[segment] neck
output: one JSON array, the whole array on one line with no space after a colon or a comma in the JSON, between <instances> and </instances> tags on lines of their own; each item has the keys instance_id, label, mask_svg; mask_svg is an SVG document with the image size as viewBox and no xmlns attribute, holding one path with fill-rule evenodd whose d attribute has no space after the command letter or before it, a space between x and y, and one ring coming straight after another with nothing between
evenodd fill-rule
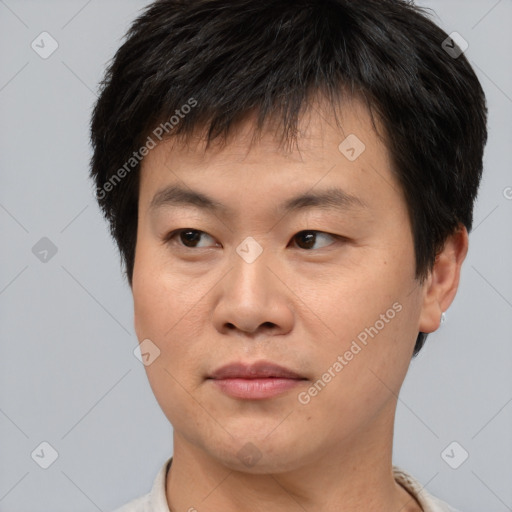
<instances>
[{"instance_id":1,"label":"neck","mask_svg":"<svg viewBox=\"0 0 512 512\"><path fill-rule=\"evenodd\" d=\"M293 467L288 471L262 474L234 470L224 465L221 461L189 441L178 432L174 431L174 452L172 464L167 476L166 492L170 512L208 510L212 512L235 512L242 510L249 512L259 512L271 509L275 512L289 512L302 509L320 512L354 512L364 510L396 511L409 512L421 510L416 501L394 481L392 470L393 415L380 423L334 446L328 446L325 453L316 454L314 459Z\"/></svg>"}]
</instances>

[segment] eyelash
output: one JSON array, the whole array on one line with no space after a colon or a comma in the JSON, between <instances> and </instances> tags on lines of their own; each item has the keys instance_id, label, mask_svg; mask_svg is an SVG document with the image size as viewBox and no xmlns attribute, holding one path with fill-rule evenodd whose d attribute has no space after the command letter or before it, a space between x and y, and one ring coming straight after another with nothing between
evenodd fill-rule
<instances>
[{"instance_id":1,"label":"eyelash","mask_svg":"<svg viewBox=\"0 0 512 512\"><path fill-rule=\"evenodd\" d=\"M174 243L174 239L180 234L186 232L192 232L198 234L204 234L210 236L212 239L211 235L203 231L191 228L181 228L173 231L166 235L164 239L164 243L170 245ZM302 230L295 234L292 238L293 239L301 234L308 234L312 233L326 235L332 238L336 241L347 241L347 238L337 235L332 234L317 230ZM192 250L197 249L207 249L204 247L188 247L180 243L180 247L184 249L188 249ZM329 248L332 244L328 244L330 245L315 250L325 249ZM302 249L308 252L315 249Z\"/></svg>"}]
</instances>

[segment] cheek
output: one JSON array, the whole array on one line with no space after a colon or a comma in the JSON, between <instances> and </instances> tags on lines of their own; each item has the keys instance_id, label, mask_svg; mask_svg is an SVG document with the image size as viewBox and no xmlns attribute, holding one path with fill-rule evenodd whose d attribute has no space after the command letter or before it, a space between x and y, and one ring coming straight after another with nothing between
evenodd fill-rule
<instances>
[{"instance_id":1,"label":"cheek","mask_svg":"<svg viewBox=\"0 0 512 512\"><path fill-rule=\"evenodd\" d=\"M172 375L188 381L187 375L196 375L197 371L192 371L201 353L200 343L205 321L209 318L206 301L201 299L205 294L200 282L193 282L178 273L173 273L163 267L158 251L143 246L137 251L134 268L132 292L133 292L135 328L138 340L150 339L160 349L160 354L154 365L145 367L150 380L157 378L157 369L166 368Z\"/></svg>"},{"instance_id":2,"label":"cheek","mask_svg":"<svg viewBox=\"0 0 512 512\"><path fill-rule=\"evenodd\" d=\"M411 312L415 303L410 293L415 286L408 275L407 268L387 264L384 259L373 258L373 261L369 259L355 272L332 274L329 282L322 285L312 282L301 290L302 296L307 297L308 303L328 329L330 339L336 344L338 340L344 344L360 336L364 343L365 338L372 339L370 335L379 333L379 338L385 338L397 328L401 329L404 318ZM400 332L396 332L396 337L400 337Z\"/></svg>"},{"instance_id":3,"label":"cheek","mask_svg":"<svg viewBox=\"0 0 512 512\"><path fill-rule=\"evenodd\" d=\"M370 423L387 408L391 412L395 405L396 399L409 366L413 343L416 336L414 329L408 326L405 307L383 327L374 321L362 329L357 328L355 336L344 337L329 346L329 354L325 351L317 367L318 373L312 385L301 398L301 404L309 401L304 410L309 412L318 428L331 428L333 437L344 437L363 425Z\"/></svg>"},{"instance_id":4,"label":"cheek","mask_svg":"<svg viewBox=\"0 0 512 512\"><path fill-rule=\"evenodd\" d=\"M154 243L146 233L142 232L137 242L132 285L134 305L135 329L139 340L145 338L155 339L161 342L165 339L165 334L182 315L185 307L188 290L181 282L179 275L173 276L169 273L160 247L156 247Z\"/></svg>"},{"instance_id":5,"label":"cheek","mask_svg":"<svg viewBox=\"0 0 512 512\"><path fill-rule=\"evenodd\" d=\"M350 276L342 276L327 289L324 297L317 296L315 304L322 320L329 328L329 335L317 347L315 351L318 357L318 386L324 398L319 400L328 402L326 409L344 416L348 414L357 417L373 414L397 395L409 366L418 331L421 297L421 291L416 281L410 277L415 267L407 268L403 262L397 262L392 265L369 265L369 271L354 278Z\"/></svg>"},{"instance_id":6,"label":"cheek","mask_svg":"<svg viewBox=\"0 0 512 512\"><path fill-rule=\"evenodd\" d=\"M201 380L196 370L200 354L199 345L193 340L200 340L198 326L199 319L206 314L192 295L164 274L142 250L137 253L133 277L133 288L135 330L139 341L149 339L159 348L159 355L153 362L145 367L146 374L154 395L162 410L172 424L186 428L190 419L199 415L194 400L190 399L190 394Z\"/></svg>"}]
</instances>

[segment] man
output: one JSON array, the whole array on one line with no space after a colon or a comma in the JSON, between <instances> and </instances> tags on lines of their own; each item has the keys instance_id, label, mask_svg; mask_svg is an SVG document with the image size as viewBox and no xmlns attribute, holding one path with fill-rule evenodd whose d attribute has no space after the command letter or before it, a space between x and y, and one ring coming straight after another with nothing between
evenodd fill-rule
<instances>
[{"instance_id":1,"label":"man","mask_svg":"<svg viewBox=\"0 0 512 512\"><path fill-rule=\"evenodd\" d=\"M173 427L174 454L163 466L150 493L126 505L120 511L295 511L447 511L453 508L429 495L411 475L392 465L393 426L398 394L410 363L455 297L472 223L472 211L481 176L487 112L483 90L463 54L444 50L447 35L418 8L401 0L240 0L162 0L152 3L134 23L107 72L91 123L93 153L91 174L97 189L97 196L122 255L133 296L135 326L153 393Z\"/></svg>"}]
</instances>

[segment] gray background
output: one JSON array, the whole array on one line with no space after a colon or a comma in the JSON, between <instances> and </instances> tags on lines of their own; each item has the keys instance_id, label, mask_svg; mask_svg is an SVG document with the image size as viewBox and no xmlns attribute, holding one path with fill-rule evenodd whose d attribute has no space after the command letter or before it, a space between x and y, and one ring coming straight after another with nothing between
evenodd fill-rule
<instances>
[{"instance_id":1,"label":"gray background","mask_svg":"<svg viewBox=\"0 0 512 512\"><path fill-rule=\"evenodd\" d=\"M149 490L156 474L172 450L172 430L152 394L142 365L132 354L137 342L133 328L131 292L120 271L118 254L94 200L92 185L87 176L90 154L88 126L92 104L107 61L114 53L129 24L147 2L141 0L77 1L0 0L0 170L0 224L2 232L0 275L0 512L64 512L108 511ZM512 204L511 174L512 123L512 73L510 57L512 48L512 1L438 1L420 2L436 10L436 20L447 32L457 31L470 43L466 53L486 91L489 108L489 140L485 156L485 172L476 208L469 254L463 266L459 292L440 331L430 336L426 347L412 365L399 400L394 450L396 463L414 474L431 492L465 512L502 512L512 510L512 277ZM41 31L48 31L60 46L48 59L42 59L30 46ZM54 447L59 457L47 470L40 467L30 455L44 440ZM470 455L458 469L451 469L440 454L454 440ZM58 252L43 263L31 250L42 237L48 237ZM462 449L456 446L451 460L461 459Z\"/></svg>"}]
</instances>

